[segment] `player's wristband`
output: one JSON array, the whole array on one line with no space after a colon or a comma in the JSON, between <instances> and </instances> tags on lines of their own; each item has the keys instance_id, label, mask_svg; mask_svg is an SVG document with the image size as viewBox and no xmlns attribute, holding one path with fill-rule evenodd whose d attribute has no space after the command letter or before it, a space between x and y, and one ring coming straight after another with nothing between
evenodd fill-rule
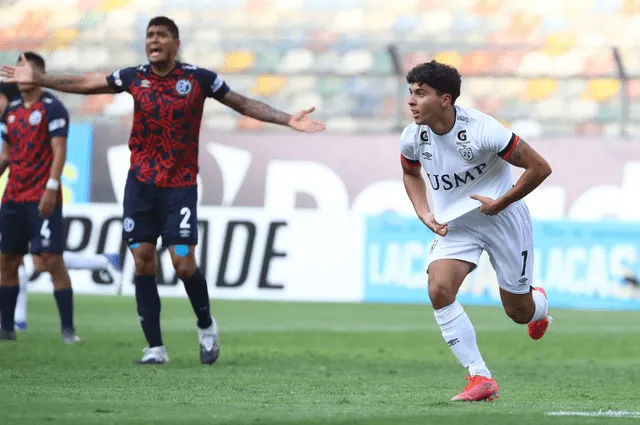
<instances>
[{"instance_id":1,"label":"player's wristband","mask_svg":"<svg viewBox=\"0 0 640 425\"><path fill-rule=\"evenodd\" d=\"M47 181L46 185L46 189L50 189L51 190L56 191L59 189L60 185L59 181L51 178Z\"/></svg>"}]
</instances>

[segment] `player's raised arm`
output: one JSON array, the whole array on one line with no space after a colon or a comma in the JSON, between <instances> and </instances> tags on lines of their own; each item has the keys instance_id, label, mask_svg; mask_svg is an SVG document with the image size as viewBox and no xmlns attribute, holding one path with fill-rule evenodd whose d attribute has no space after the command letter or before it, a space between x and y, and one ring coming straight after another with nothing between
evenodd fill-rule
<instances>
[{"instance_id":1,"label":"player's raised arm","mask_svg":"<svg viewBox=\"0 0 640 425\"><path fill-rule=\"evenodd\" d=\"M218 99L220 102L242 114L264 122L268 122L290 127L295 130L305 132L316 132L323 131L326 127L324 123L312 119L308 116L315 110L315 106L292 115L276 109L258 100L249 98L231 90L229 90L225 95Z\"/></svg>"},{"instance_id":2,"label":"player's raised arm","mask_svg":"<svg viewBox=\"0 0 640 425\"><path fill-rule=\"evenodd\" d=\"M6 82L13 83L36 84L40 86L63 92L89 95L94 94L115 93L108 83L106 75L81 76L77 75L50 75L43 71L36 69L30 65L23 55L18 65L14 66L4 65L0 66L0 76L4 77Z\"/></svg>"}]
</instances>

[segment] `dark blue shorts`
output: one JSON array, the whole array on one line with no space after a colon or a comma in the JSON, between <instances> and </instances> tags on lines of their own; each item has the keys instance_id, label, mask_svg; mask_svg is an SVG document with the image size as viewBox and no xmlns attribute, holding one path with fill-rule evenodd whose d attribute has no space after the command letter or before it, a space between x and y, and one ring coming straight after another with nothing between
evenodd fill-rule
<instances>
[{"instance_id":1,"label":"dark blue shorts","mask_svg":"<svg viewBox=\"0 0 640 425\"><path fill-rule=\"evenodd\" d=\"M162 237L162 246L189 245L196 245L198 241L197 210L197 186L192 186L180 188L162 188L139 181L130 170L126 182L123 204L123 240L129 245L146 242L156 245L158 237Z\"/></svg>"},{"instance_id":2,"label":"dark blue shorts","mask_svg":"<svg viewBox=\"0 0 640 425\"><path fill-rule=\"evenodd\" d=\"M52 216L45 218L40 216L38 209L39 203L35 202L20 203L6 202L0 206L0 252L10 254L18 254L23 255L28 253L30 244L32 254L39 254L43 252L62 253L64 249L64 230L61 205L57 205Z\"/></svg>"}]
</instances>

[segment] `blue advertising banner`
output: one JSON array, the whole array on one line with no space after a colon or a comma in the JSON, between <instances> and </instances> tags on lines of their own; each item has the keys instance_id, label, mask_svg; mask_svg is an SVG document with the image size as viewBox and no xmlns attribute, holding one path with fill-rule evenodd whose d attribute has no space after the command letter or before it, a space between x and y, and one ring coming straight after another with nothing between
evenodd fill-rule
<instances>
[{"instance_id":1,"label":"blue advertising banner","mask_svg":"<svg viewBox=\"0 0 640 425\"><path fill-rule=\"evenodd\" d=\"M89 124L71 124L68 138L67 159L62 177L63 197L65 203L86 203L90 201L91 174L91 159L93 147L93 127Z\"/></svg>"},{"instance_id":2,"label":"blue advertising banner","mask_svg":"<svg viewBox=\"0 0 640 425\"><path fill-rule=\"evenodd\" d=\"M547 292L550 306L580 309L608 309L633 310L640 309L640 289L625 278L634 277L640 274L640 265L638 261L640 250L640 224L613 222L584 223L567 221L548 222L536 221L534 225L534 286L542 286ZM366 218L364 277L364 302L417 303L430 303L427 290L426 268L429 250L435 236L416 218L394 215L384 215ZM478 267L465 281L459 293L460 302L470 304L500 304L499 291L494 273L484 253Z\"/></svg>"},{"instance_id":3,"label":"blue advertising banner","mask_svg":"<svg viewBox=\"0 0 640 425\"><path fill-rule=\"evenodd\" d=\"M93 130L91 124L71 124L67 144L67 157L65 166L63 170L62 181L63 199L64 203L86 203L90 201L91 173L91 160L93 145ZM3 193L7 183L9 172L7 171L0 178L0 196Z\"/></svg>"}]
</instances>

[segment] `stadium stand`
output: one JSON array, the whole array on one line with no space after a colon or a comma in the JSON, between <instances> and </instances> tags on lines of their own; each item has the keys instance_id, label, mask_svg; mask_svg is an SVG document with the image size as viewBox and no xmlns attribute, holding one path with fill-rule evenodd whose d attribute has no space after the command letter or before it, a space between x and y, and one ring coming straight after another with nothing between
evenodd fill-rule
<instances>
[{"instance_id":1,"label":"stadium stand","mask_svg":"<svg viewBox=\"0 0 640 425\"><path fill-rule=\"evenodd\" d=\"M640 2L631 0L560 1L478 0L458 0L444 10L436 0L397 0L390 2L372 0L215 0L84 0L0 2L0 62L14 62L20 50L31 49L43 52L52 72L99 72L144 62L144 30L149 18L159 13L173 17L181 27L182 60L219 71L233 87L290 111L314 103L318 108L318 117L327 121L330 130L347 132L390 131L409 120L408 110L403 106L406 89L401 75L397 75L387 46L396 44L403 72L419 62L434 58L458 66L464 76L461 105L480 108L525 134L619 135L624 103L631 117L640 117L640 51L633 45L639 33ZM63 95L77 121L102 116L128 117L132 108L130 97L125 95L85 97ZM205 124L219 129L262 129L263 125L241 117L230 109L208 102ZM621 80L611 46L618 46L629 80L626 84ZM640 121L631 121L629 131L638 131Z\"/></svg>"}]
</instances>

